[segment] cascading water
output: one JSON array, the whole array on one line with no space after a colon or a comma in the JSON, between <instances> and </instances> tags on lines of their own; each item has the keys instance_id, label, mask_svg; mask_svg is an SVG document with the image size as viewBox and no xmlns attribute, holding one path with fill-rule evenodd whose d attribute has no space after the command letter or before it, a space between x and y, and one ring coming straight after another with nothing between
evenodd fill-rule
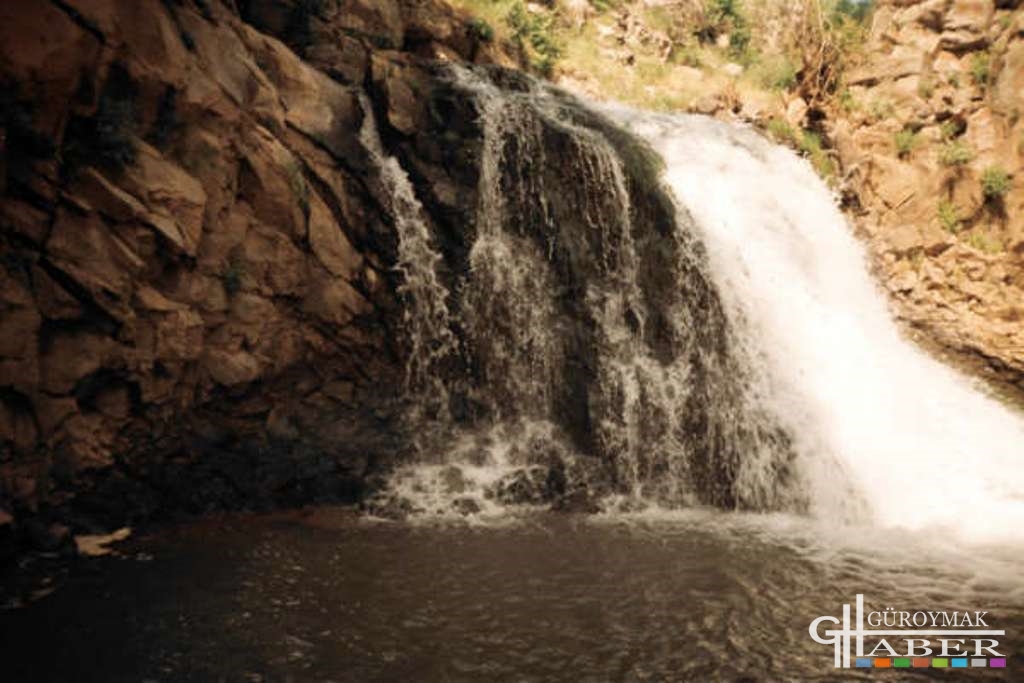
<instances>
[{"instance_id":1,"label":"cascading water","mask_svg":"<svg viewBox=\"0 0 1024 683\"><path fill-rule=\"evenodd\" d=\"M444 399L443 384L436 378L434 364L456 350L457 340L451 329L446 289L439 280L437 267L442 258L435 248L412 184L397 159L384 152L372 106L367 97L361 96L360 103L364 117L359 138L377 174L371 178L372 187L381 205L391 214L398 237L398 256L395 268L403 278L397 293L405 299L404 322L410 344L406 368L407 388L416 392L421 400Z\"/></svg>"},{"instance_id":2,"label":"cascading water","mask_svg":"<svg viewBox=\"0 0 1024 683\"><path fill-rule=\"evenodd\" d=\"M464 374L448 373L444 393L463 408L444 457L400 469L391 480L391 493L411 501L412 508L444 513L490 508L495 499L505 502L547 502L586 497L586 507L656 503L673 506L701 503L748 508L800 508L806 504L796 479L788 437L757 399L758 380L745 363L709 276L703 247L694 237L690 220L660 185L657 156L618 127L564 95L526 80L499 88L486 74L454 69L451 86L459 98L472 100L478 120L479 156L474 161L478 186L472 225L459 227L467 245L464 271L448 295L452 320L466 359Z\"/></svg>"},{"instance_id":3,"label":"cascading water","mask_svg":"<svg viewBox=\"0 0 1024 683\"><path fill-rule=\"evenodd\" d=\"M598 114L563 93L505 73L451 70L453 96L471 101L477 117L476 208L469 223L457 227L467 257L454 285L446 290L432 270L438 258L402 269L413 305L421 295L445 305L445 324L413 326L413 333L458 341L465 359L462 370L434 376L446 398L465 407L449 426L444 456L398 469L386 494L405 499L407 508L445 514L497 512L507 503L563 503L579 494L607 509L700 504L799 511L839 522L869 521L915 528L935 525L977 536L1022 527L1021 420L901 339L865 269L864 258L828 191L803 160L749 130L698 117L651 115L608 106ZM431 245L425 222L420 222L408 244ZM412 348L439 348L421 335ZM437 323L439 303L424 310Z\"/></svg>"},{"instance_id":4,"label":"cascading water","mask_svg":"<svg viewBox=\"0 0 1024 683\"><path fill-rule=\"evenodd\" d=\"M910 528L934 527L977 539L1024 534L1024 420L902 338L866 268L865 257L829 192L805 161L750 130L695 116L664 117L619 110L616 117L655 146L666 160L665 180L696 220L700 236L708 248L714 279L734 318L743 317L752 353L747 355L770 377L771 391L763 397L791 434L815 511L821 516L836 516L835 498L851 483L876 522Z\"/></svg>"}]
</instances>

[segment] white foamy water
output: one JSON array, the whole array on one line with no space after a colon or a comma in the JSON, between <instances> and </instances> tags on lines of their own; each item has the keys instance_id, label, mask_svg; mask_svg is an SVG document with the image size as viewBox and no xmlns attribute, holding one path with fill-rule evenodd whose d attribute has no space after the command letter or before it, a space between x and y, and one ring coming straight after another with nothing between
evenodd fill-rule
<instances>
[{"instance_id":1,"label":"white foamy water","mask_svg":"<svg viewBox=\"0 0 1024 683\"><path fill-rule=\"evenodd\" d=\"M666 162L665 179L681 205L692 215L709 253L712 274L751 362L760 369L768 384L761 393L794 437L802 476L812 496L812 514L842 522L852 521L843 502L849 482L864 501L873 521L884 526L952 532L965 539L989 540L1024 535L1024 420L1001 404L985 396L965 378L930 357L901 337L883 297L869 275L864 254L828 190L806 161L752 131L702 117L650 115L615 108L612 115L651 143Z\"/></svg>"}]
</instances>

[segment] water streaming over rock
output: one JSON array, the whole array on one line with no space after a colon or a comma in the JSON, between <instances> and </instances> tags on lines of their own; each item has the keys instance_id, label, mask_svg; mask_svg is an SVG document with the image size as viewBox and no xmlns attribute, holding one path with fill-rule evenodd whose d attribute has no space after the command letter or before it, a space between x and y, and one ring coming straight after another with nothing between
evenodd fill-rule
<instances>
[{"instance_id":1,"label":"water streaming over rock","mask_svg":"<svg viewBox=\"0 0 1024 683\"><path fill-rule=\"evenodd\" d=\"M463 133L478 191L468 219L452 228L445 257L455 276L445 286L432 270L439 256L413 265L421 246L435 243L422 222L402 234L409 303L432 302L411 317L445 311L463 352L460 362L433 376L452 405L460 406L427 457L398 469L383 497L402 500L403 509L453 515L499 513L516 504L611 510L708 504L730 508L791 510L845 523L873 521L916 528L934 524L980 537L1023 526L1022 420L902 339L867 271L862 253L827 189L804 160L747 129L700 117L655 115L614 107L592 108L559 91L506 71L450 69L451 101L470 102L475 125ZM412 325L413 349L438 348L436 324Z\"/></svg>"},{"instance_id":2,"label":"water streaming over rock","mask_svg":"<svg viewBox=\"0 0 1024 683\"><path fill-rule=\"evenodd\" d=\"M452 330L447 300L448 291L439 279L437 269L442 257L435 248L433 239L423 215L423 210L408 176L396 158L385 153L369 98L361 95L360 103L364 116L359 138L369 157L376 174L371 180L371 186L379 202L391 215L398 238L396 269L402 277L397 292L405 302L403 320L409 346L406 364L407 390L415 394L414 407L423 402L437 402L443 409L446 402L444 384L436 373L436 363L456 351L458 342Z\"/></svg>"},{"instance_id":3,"label":"water streaming over rock","mask_svg":"<svg viewBox=\"0 0 1024 683\"><path fill-rule=\"evenodd\" d=\"M390 494L402 496L412 508L444 513L488 508L493 501L632 506L652 502L672 506L702 503L747 508L801 508L806 504L792 462L789 437L757 398L762 382L747 362L708 272L708 260L687 213L661 184L661 162L651 149L608 120L560 92L505 73L455 69L450 75L453 92L473 103L481 142L473 162L479 179L472 223L461 227L468 257L446 295L465 358L464 367L444 374L445 393L457 405L448 443L435 444L435 458L403 469L392 478ZM411 284L409 289L433 291L438 279L431 272L429 288ZM476 474L456 479L452 467Z\"/></svg>"},{"instance_id":4,"label":"water streaming over rock","mask_svg":"<svg viewBox=\"0 0 1024 683\"><path fill-rule=\"evenodd\" d=\"M1024 419L901 337L881 294L870 279L863 250L824 186L807 162L750 130L694 116L660 116L620 109L609 112L657 148L666 162L665 181L695 218L698 236L708 247L712 278L733 320L744 320L746 357L770 379L762 401L789 435L816 516L847 522L861 512L878 524L951 533L975 540L1024 535ZM850 500L859 502L865 510L851 509Z\"/></svg>"}]
</instances>

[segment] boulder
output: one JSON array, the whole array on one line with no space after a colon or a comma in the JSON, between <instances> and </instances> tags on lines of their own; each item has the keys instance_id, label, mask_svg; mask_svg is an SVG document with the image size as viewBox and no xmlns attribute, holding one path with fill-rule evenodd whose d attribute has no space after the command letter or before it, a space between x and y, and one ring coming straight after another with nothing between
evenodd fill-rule
<instances>
[{"instance_id":1,"label":"boulder","mask_svg":"<svg viewBox=\"0 0 1024 683\"><path fill-rule=\"evenodd\" d=\"M994 0L953 0L951 7L947 12L943 24L941 38L941 44L943 48L956 52L961 52L983 48L988 44L988 28L993 16L994 8Z\"/></svg>"},{"instance_id":2,"label":"boulder","mask_svg":"<svg viewBox=\"0 0 1024 683\"><path fill-rule=\"evenodd\" d=\"M551 501L558 494L549 487L549 477L548 469L543 467L532 467L518 470L504 476L491 487L490 491L495 499L503 504L528 505L536 505Z\"/></svg>"}]
</instances>

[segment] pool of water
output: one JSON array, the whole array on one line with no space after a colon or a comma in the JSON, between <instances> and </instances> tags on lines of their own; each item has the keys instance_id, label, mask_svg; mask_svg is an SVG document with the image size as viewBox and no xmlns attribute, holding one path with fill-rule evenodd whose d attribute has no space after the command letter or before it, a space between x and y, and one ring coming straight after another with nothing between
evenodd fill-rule
<instances>
[{"instance_id":1,"label":"pool of water","mask_svg":"<svg viewBox=\"0 0 1024 683\"><path fill-rule=\"evenodd\" d=\"M325 508L270 516L230 516L166 530L121 544L118 556L81 561L58 591L22 609L0 612L3 681L26 681L669 681L908 680L1014 680L1024 665L1024 579L1020 547L972 547L918 535L853 529L829 530L801 518L702 511L611 516L580 516L536 513L480 525L445 522L380 522L357 517L349 511ZM834 670L832 647L812 642L807 627L819 615L841 616L842 604L853 604L856 593L863 593L869 610L986 610L988 626L1007 630L1000 647L1008 654L1007 669Z\"/></svg>"}]
</instances>

